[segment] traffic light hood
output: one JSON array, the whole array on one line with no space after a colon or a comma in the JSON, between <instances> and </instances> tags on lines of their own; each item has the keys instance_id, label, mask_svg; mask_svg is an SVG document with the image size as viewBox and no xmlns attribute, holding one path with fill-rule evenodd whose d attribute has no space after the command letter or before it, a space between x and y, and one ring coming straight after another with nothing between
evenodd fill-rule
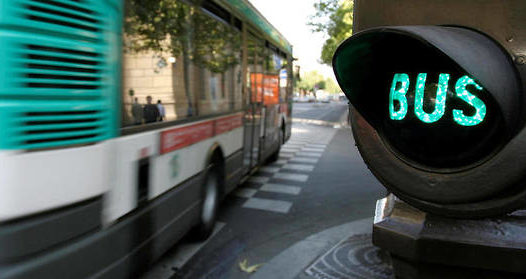
<instances>
[{"instance_id":1,"label":"traffic light hood","mask_svg":"<svg viewBox=\"0 0 526 279\"><path fill-rule=\"evenodd\" d=\"M515 62L510 52L489 36L473 29L455 26L394 26L371 28L358 33L344 41L337 49L333 58L333 67L338 83L350 101L352 131L359 151L371 171L388 190L410 204L428 212L457 217L481 217L505 213L522 206L526 197L526 131L523 127L525 107L521 77L517 68L524 68L520 61Z\"/></svg>"},{"instance_id":2,"label":"traffic light hood","mask_svg":"<svg viewBox=\"0 0 526 279\"><path fill-rule=\"evenodd\" d=\"M401 159L416 165L438 169L455 169L479 163L491 156L517 133L522 125L524 101L520 79L511 57L497 42L482 33L467 28L447 26L396 26L369 29L352 36L339 46L333 58L333 67L337 81L355 109L379 132Z\"/></svg>"},{"instance_id":3,"label":"traffic light hood","mask_svg":"<svg viewBox=\"0 0 526 279\"><path fill-rule=\"evenodd\" d=\"M463 72L474 78L476 82L488 91L500 107L509 130L513 130L521 122L516 120L524 102L521 92L521 85L519 76L513 64L511 56L491 38L479 32L467 28L442 26L398 26L374 28L361 32L349 38L340 45L333 56L333 66L336 77L342 89L355 108L365 115L369 113L360 105L370 98L378 98L377 93L370 88L377 88L382 77L386 77L389 83L393 74L406 72L423 73L454 70Z\"/></svg>"}]
</instances>

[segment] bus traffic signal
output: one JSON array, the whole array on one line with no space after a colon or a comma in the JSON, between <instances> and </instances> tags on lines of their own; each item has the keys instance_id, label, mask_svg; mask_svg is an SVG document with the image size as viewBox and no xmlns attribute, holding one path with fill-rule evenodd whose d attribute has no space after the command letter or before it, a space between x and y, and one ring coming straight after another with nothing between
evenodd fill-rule
<instances>
[{"instance_id":1,"label":"bus traffic signal","mask_svg":"<svg viewBox=\"0 0 526 279\"><path fill-rule=\"evenodd\" d=\"M343 42L336 51L333 60L333 67L338 82L352 105L353 132L360 152L371 170L388 189L407 202L419 208L439 214L462 217L471 216L484 216L507 212L519 206L526 192L520 181L526 174L526 160L519 156L522 148L518 142L523 126L525 102L522 90L522 80L512 55L497 40L477 30L456 26L392 26L371 28L358 33Z\"/></svg>"}]
</instances>

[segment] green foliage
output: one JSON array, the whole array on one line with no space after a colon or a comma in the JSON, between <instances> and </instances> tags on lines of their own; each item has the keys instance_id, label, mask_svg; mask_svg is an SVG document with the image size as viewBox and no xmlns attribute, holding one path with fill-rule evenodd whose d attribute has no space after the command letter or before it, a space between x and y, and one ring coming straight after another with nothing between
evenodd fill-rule
<instances>
[{"instance_id":1,"label":"green foliage","mask_svg":"<svg viewBox=\"0 0 526 279\"><path fill-rule=\"evenodd\" d=\"M195 7L178 1L164 0L129 0L126 5L125 32L127 36L125 41L127 49L131 51L138 51L154 50L162 53L168 51L173 55L178 56L183 50L183 44L190 42L191 21L192 15L195 14Z\"/></svg>"},{"instance_id":2,"label":"green foliage","mask_svg":"<svg viewBox=\"0 0 526 279\"><path fill-rule=\"evenodd\" d=\"M320 81L315 84L315 88L317 89L321 89L322 90L326 89L326 82L327 81L324 80Z\"/></svg>"},{"instance_id":3,"label":"green foliage","mask_svg":"<svg viewBox=\"0 0 526 279\"><path fill-rule=\"evenodd\" d=\"M329 93L337 93L341 91L339 87L336 83L332 78L327 78L323 75L316 71L311 71L302 75L301 80L297 84L297 88L301 89L301 90L309 92L313 92L317 89L321 89L326 91Z\"/></svg>"},{"instance_id":4,"label":"green foliage","mask_svg":"<svg viewBox=\"0 0 526 279\"><path fill-rule=\"evenodd\" d=\"M325 90L329 93L334 94L341 92L341 90L337 83L332 78L328 78L327 80L326 78L326 86Z\"/></svg>"},{"instance_id":5,"label":"green foliage","mask_svg":"<svg viewBox=\"0 0 526 279\"><path fill-rule=\"evenodd\" d=\"M314 91L314 89L315 85L321 81L325 81L325 77L323 75L316 71L311 71L302 75L301 79L298 83L298 88L302 90L309 91Z\"/></svg>"},{"instance_id":6,"label":"green foliage","mask_svg":"<svg viewBox=\"0 0 526 279\"><path fill-rule=\"evenodd\" d=\"M128 0L127 5L127 10L125 22L125 28L126 38L125 43L128 51L137 52L149 50L160 53L166 53L175 57L182 55L196 65L206 68L215 73L222 73L232 66L240 63L240 54L233 50L240 50L241 44L240 34L227 25L223 24L200 12L199 6L203 0L191 0L187 1L173 0Z\"/></svg>"},{"instance_id":7,"label":"green foliage","mask_svg":"<svg viewBox=\"0 0 526 279\"><path fill-rule=\"evenodd\" d=\"M309 25L312 27L312 32L321 32L327 35L328 37L323 46L321 56L321 62L330 66L332 62L332 57L336 49L341 42L352 35L353 9L353 0L319 0L314 5L316 12L310 19Z\"/></svg>"},{"instance_id":8,"label":"green foliage","mask_svg":"<svg viewBox=\"0 0 526 279\"><path fill-rule=\"evenodd\" d=\"M194 63L204 67L215 73L223 73L231 67L240 63L241 35L229 26L220 23L206 15L198 12L194 17L194 27L192 39L192 55Z\"/></svg>"}]
</instances>

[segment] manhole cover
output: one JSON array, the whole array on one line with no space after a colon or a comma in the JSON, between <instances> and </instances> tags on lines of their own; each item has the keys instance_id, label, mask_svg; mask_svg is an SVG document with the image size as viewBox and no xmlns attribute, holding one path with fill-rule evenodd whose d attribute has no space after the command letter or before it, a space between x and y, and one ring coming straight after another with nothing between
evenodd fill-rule
<instances>
[{"instance_id":1,"label":"manhole cover","mask_svg":"<svg viewBox=\"0 0 526 279\"><path fill-rule=\"evenodd\" d=\"M317 260L304 271L310 276L321 279L389 279L394 278L391 265L390 265L387 254L376 247L372 245L371 234L361 234L352 236L346 240L341 242Z\"/></svg>"}]
</instances>

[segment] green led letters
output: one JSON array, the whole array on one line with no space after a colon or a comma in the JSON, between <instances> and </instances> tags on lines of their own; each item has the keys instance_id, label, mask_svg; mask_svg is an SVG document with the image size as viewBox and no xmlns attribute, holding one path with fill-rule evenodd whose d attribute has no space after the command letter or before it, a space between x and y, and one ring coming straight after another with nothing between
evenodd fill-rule
<instances>
[{"instance_id":1,"label":"green led letters","mask_svg":"<svg viewBox=\"0 0 526 279\"><path fill-rule=\"evenodd\" d=\"M395 74L392 83L389 98L389 108L390 118L393 120L402 120L406 116L408 109L408 105L406 96L405 96L409 87L409 76L406 74ZM399 106L398 110L395 110L394 100L396 100L399 102ZM401 84L400 88L398 90L396 85Z\"/></svg>"},{"instance_id":2,"label":"green led letters","mask_svg":"<svg viewBox=\"0 0 526 279\"><path fill-rule=\"evenodd\" d=\"M438 121L445 113L445 108L448 85L449 78L449 74L440 74L438 86L435 99L435 106L434 111L430 114L426 113L423 109L424 97L424 91L427 74L425 73L420 73L417 78L416 88L415 105L415 115L422 121L426 123L430 123Z\"/></svg>"},{"instance_id":3,"label":"green led letters","mask_svg":"<svg viewBox=\"0 0 526 279\"><path fill-rule=\"evenodd\" d=\"M466 88L468 85L472 85L478 90L484 89L479 85L471 78L466 75L462 77L458 80L456 84L455 89L457 96L470 105L475 108L476 112L473 116L467 116L461 111L463 110L453 109L453 115L454 121L463 126L473 126L477 125L483 121L485 117L486 113L486 106L483 101L474 95L469 92Z\"/></svg>"},{"instance_id":4,"label":"green led letters","mask_svg":"<svg viewBox=\"0 0 526 279\"><path fill-rule=\"evenodd\" d=\"M419 120L425 123L432 123L441 119L445 112L448 86L450 75L445 73L440 73L437 89L436 96L434 100L434 111L430 113L425 112L423 108L427 73L419 73L417 79L415 89L414 113ZM482 100L468 91L466 87L471 85L479 91L484 89L468 76L466 75L457 80L455 87L456 96L474 108L475 108L475 114L467 117L461 109L452 109L453 119L457 124L463 126L475 126L481 123L484 119L486 115L486 105ZM390 90L389 99L389 115L392 120L402 120L406 117L408 110L408 100L406 95L408 91L410 82L408 74L402 73L396 73L393 78ZM398 107L395 106L395 99L398 103Z\"/></svg>"}]
</instances>

